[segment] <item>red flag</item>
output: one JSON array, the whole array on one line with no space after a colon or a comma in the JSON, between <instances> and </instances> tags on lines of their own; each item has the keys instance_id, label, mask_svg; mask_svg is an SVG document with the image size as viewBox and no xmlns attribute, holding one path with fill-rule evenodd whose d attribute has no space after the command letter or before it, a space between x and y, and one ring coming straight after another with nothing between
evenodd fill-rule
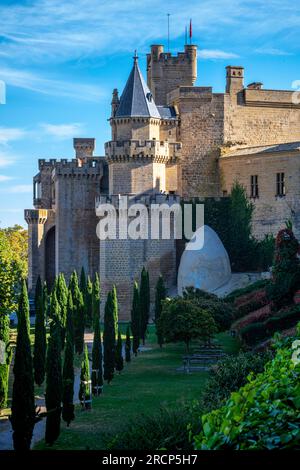
<instances>
[{"instance_id":1,"label":"red flag","mask_svg":"<svg viewBox=\"0 0 300 470\"><path fill-rule=\"evenodd\" d=\"M190 18L189 36L191 40L192 37L192 21Z\"/></svg>"}]
</instances>

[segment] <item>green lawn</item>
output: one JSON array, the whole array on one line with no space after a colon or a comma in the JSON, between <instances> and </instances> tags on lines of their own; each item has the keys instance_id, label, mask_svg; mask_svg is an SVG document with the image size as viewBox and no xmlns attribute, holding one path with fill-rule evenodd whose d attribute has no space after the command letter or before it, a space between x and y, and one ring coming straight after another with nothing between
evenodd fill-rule
<instances>
[{"instance_id":1,"label":"green lawn","mask_svg":"<svg viewBox=\"0 0 300 470\"><path fill-rule=\"evenodd\" d=\"M121 375L116 375L110 385L105 385L103 394L99 397L93 399L93 407L91 411L81 411L80 407L76 407L76 418L68 429L62 421L62 431L60 437L52 449L56 450L69 449L103 449L103 432L117 432L127 421L142 413L154 413L162 405L167 405L171 407L176 407L178 403L198 398L204 383L208 376L208 372L196 372L189 374L177 372L176 368L181 366L182 362L181 356L186 351L183 344L170 345L164 346L162 350L155 343L154 327L150 327L150 332L146 346L152 349L140 353L130 364L126 365ZM217 337L227 353L235 353L238 348L237 342L227 334L222 334ZM46 449L45 444L42 440L34 449Z\"/></svg>"}]
</instances>

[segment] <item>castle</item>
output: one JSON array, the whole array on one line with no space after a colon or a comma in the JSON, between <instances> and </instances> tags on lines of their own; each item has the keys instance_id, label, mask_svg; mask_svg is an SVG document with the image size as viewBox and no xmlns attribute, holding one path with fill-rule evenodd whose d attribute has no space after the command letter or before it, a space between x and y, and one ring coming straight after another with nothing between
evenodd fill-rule
<instances>
[{"instance_id":1,"label":"castle","mask_svg":"<svg viewBox=\"0 0 300 470\"><path fill-rule=\"evenodd\" d=\"M94 138L74 138L75 158L70 161L63 159L39 160L39 172L34 178L34 209L24 210L29 232L29 289L33 291L38 275L51 285L56 274L63 271L68 279L72 271L84 268L88 274L100 273L103 297L113 284L117 285L120 307L120 319L127 319L130 311L132 285L144 265L149 269L152 292L159 273L163 274L169 287L176 283L176 240L125 240L121 239L100 241L96 234L97 219L95 207L105 201L113 203L117 211L120 195L128 195L133 200L148 204L151 200L172 202L180 197L186 199L197 197L224 197L229 194L234 181L238 180L244 185L255 206L253 230L257 237L276 232L286 219L292 219L296 234L300 235L300 104L296 102L292 91L265 90L261 83L252 83L245 87L243 67L226 66L226 88L224 93L214 93L212 88L194 86L197 78L197 46L185 45L184 51L175 56L165 51L162 45L153 45L147 57L147 85L139 68L137 55L123 92L119 98L117 89L113 91L110 120L112 140L105 144L105 157L94 156Z\"/></svg>"}]
</instances>

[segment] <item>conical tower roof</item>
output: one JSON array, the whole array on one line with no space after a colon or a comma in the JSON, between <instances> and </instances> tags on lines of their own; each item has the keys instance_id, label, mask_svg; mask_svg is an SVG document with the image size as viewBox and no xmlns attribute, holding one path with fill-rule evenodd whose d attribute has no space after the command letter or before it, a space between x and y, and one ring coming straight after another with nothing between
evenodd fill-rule
<instances>
[{"instance_id":1,"label":"conical tower roof","mask_svg":"<svg viewBox=\"0 0 300 470\"><path fill-rule=\"evenodd\" d=\"M152 94L144 80L138 65L137 55L134 56L134 64L120 99L120 103L115 116L116 118L125 117L147 117L160 118L160 114L154 102Z\"/></svg>"}]
</instances>

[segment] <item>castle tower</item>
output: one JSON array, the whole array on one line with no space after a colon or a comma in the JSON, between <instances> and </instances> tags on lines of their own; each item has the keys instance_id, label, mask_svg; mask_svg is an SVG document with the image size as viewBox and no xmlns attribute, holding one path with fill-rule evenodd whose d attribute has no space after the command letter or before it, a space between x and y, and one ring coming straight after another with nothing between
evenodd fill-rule
<instances>
[{"instance_id":1,"label":"castle tower","mask_svg":"<svg viewBox=\"0 0 300 470\"><path fill-rule=\"evenodd\" d=\"M136 55L132 69L121 97L118 104L115 90L113 95L111 124L112 130L112 141L105 143L105 153L109 166L109 194L136 194L166 191L166 164L177 156L180 151L180 144L161 139L161 125L162 117L151 92L144 80L138 65L138 60Z\"/></svg>"},{"instance_id":2,"label":"castle tower","mask_svg":"<svg viewBox=\"0 0 300 470\"><path fill-rule=\"evenodd\" d=\"M177 56L172 56L171 53L165 53L163 45L151 45L151 54L147 54L147 79L148 85L154 97L154 99L157 105L167 105L167 94L180 86L193 86L197 78L197 45L185 45L185 51L177 54Z\"/></svg>"}]
</instances>

